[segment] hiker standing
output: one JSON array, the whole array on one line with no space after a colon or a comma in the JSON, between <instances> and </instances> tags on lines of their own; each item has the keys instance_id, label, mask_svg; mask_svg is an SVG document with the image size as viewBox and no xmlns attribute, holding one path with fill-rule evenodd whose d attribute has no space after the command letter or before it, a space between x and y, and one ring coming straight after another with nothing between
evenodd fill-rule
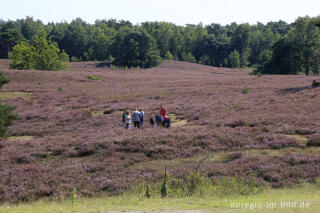
<instances>
[{"instance_id":1,"label":"hiker standing","mask_svg":"<svg viewBox=\"0 0 320 213\"><path fill-rule=\"evenodd\" d=\"M137 110L137 107L133 113L132 111L132 117L134 124L135 129L136 127L140 128L141 113Z\"/></svg>"},{"instance_id":2,"label":"hiker standing","mask_svg":"<svg viewBox=\"0 0 320 213\"><path fill-rule=\"evenodd\" d=\"M160 108L160 114L163 118L162 125L164 127L166 125L168 117L166 114L167 114L167 112L166 108L161 105Z\"/></svg>"},{"instance_id":3,"label":"hiker standing","mask_svg":"<svg viewBox=\"0 0 320 213\"><path fill-rule=\"evenodd\" d=\"M130 112L128 111L126 111L125 120L125 129L130 130L131 128L131 119Z\"/></svg>"},{"instance_id":4,"label":"hiker standing","mask_svg":"<svg viewBox=\"0 0 320 213\"><path fill-rule=\"evenodd\" d=\"M163 121L163 117L159 114L156 114L156 127L157 127L161 125L162 125Z\"/></svg>"},{"instance_id":5,"label":"hiker standing","mask_svg":"<svg viewBox=\"0 0 320 213\"><path fill-rule=\"evenodd\" d=\"M150 117L149 122L150 120L150 125L155 128L157 127L156 124L155 119L154 121L154 117L151 113Z\"/></svg>"},{"instance_id":6,"label":"hiker standing","mask_svg":"<svg viewBox=\"0 0 320 213\"><path fill-rule=\"evenodd\" d=\"M140 127L142 127L144 120L144 116L145 114L142 108L140 108L140 112L141 116L140 121Z\"/></svg>"},{"instance_id":7,"label":"hiker standing","mask_svg":"<svg viewBox=\"0 0 320 213\"><path fill-rule=\"evenodd\" d=\"M122 116L123 127L124 126L126 129L126 120L127 112L128 111L124 110Z\"/></svg>"}]
</instances>

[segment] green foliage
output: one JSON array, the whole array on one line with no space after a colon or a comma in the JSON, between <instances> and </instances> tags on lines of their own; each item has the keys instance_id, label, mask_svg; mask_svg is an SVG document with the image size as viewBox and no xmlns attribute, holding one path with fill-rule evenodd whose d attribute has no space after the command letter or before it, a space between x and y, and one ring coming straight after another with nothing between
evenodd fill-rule
<instances>
[{"instance_id":1,"label":"green foliage","mask_svg":"<svg viewBox=\"0 0 320 213\"><path fill-rule=\"evenodd\" d=\"M168 50L165 55L164 58L164 59L169 60L173 60L174 57L173 56L169 50Z\"/></svg>"},{"instance_id":2,"label":"green foliage","mask_svg":"<svg viewBox=\"0 0 320 213\"><path fill-rule=\"evenodd\" d=\"M199 172L195 172L190 175L184 178L172 177L168 175L163 178L158 182L154 184L150 185L150 183L147 188L144 182L133 191L137 190L140 197L145 198L147 193L152 197L159 197L163 198L167 197L171 198L186 197L193 197L216 196L245 195L256 194L262 191L263 189L257 185L252 175L245 179L242 179L238 177L224 177L213 180L206 176L199 173Z\"/></svg>"},{"instance_id":3,"label":"green foliage","mask_svg":"<svg viewBox=\"0 0 320 213\"><path fill-rule=\"evenodd\" d=\"M185 54L183 52L182 56L182 60L185 61L193 63L196 63L196 59L195 58L190 51L189 53Z\"/></svg>"},{"instance_id":4,"label":"green foliage","mask_svg":"<svg viewBox=\"0 0 320 213\"><path fill-rule=\"evenodd\" d=\"M116 35L116 40L113 46L112 50L112 55L116 58L114 62L115 65L120 66L136 67L138 66L146 68L158 65L161 61L161 58L159 52L156 48L156 44L155 41L147 32L143 31L133 30L125 28Z\"/></svg>"},{"instance_id":5,"label":"green foliage","mask_svg":"<svg viewBox=\"0 0 320 213\"><path fill-rule=\"evenodd\" d=\"M273 45L273 51L271 59L264 64L260 62L261 66L257 70L263 73L280 74L297 74L301 72L305 73L306 75L313 74L320 74L320 31L313 23L313 19L307 17L302 18L298 18L295 23L295 28L291 29L285 36Z\"/></svg>"},{"instance_id":6,"label":"green foliage","mask_svg":"<svg viewBox=\"0 0 320 213\"><path fill-rule=\"evenodd\" d=\"M240 68L240 55L238 51L236 50L235 50L229 55L228 59L230 64L230 67L235 68Z\"/></svg>"},{"instance_id":7,"label":"green foliage","mask_svg":"<svg viewBox=\"0 0 320 213\"><path fill-rule=\"evenodd\" d=\"M0 58L7 58L8 56L8 52L11 51L14 46L19 43L23 40L23 37L21 33L17 24L12 21L7 21L9 22L5 23L1 26L0 27Z\"/></svg>"},{"instance_id":8,"label":"green foliage","mask_svg":"<svg viewBox=\"0 0 320 213\"><path fill-rule=\"evenodd\" d=\"M316 187L320 189L320 178L318 178L315 180L316 186Z\"/></svg>"},{"instance_id":9,"label":"green foliage","mask_svg":"<svg viewBox=\"0 0 320 213\"><path fill-rule=\"evenodd\" d=\"M0 99L0 137L7 137L7 129L12 123L12 121L17 119L18 117L17 115L13 114L12 115L12 111L16 108L6 104L2 104Z\"/></svg>"},{"instance_id":10,"label":"green foliage","mask_svg":"<svg viewBox=\"0 0 320 213\"><path fill-rule=\"evenodd\" d=\"M216 180L216 192L222 196L227 196L236 194L240 195L244 195L255 194L260 193L263 189L257 185L253 177L249 175L249 179L247 180L242 179L238 177L234 177L228 178L230 177L224 177Z\"/></svg>"},{"instance_id":11,"label":"green foliage","mask_svg":"<svg viewBox=\"0 0 320 213\"><path fill-rule=\"evenodd\" d=\"M108 63L112 64L115 60L115 58L111 55L109 55L108 58L105 59L105 62Z\"/></svg>"},{"instance_id":12,"label":"green foliage","mask_svg":"<svg viewBox=\"0 0 320 213\"><path fill-rule=\"evenodd\" d=\"M21 43L14 46L12 52L9 52L9 57L12 61L10 64L10 68L17 69L25 69L23 70L34 69L35 67L35 60L34 62L35 49L34 47L24 42L21 42Z\"/></svg>"},{"instance_id":13,"label":"green foliage","mask_svg":"<svg viewBox=\"0 0 320 213\"><path fill-rule=\"evenodd\" d=\"M52 70L67 69L67 53L71 62L91 60L105 61L108 67L112 65L119 67L140 67L145 68L155 66L161 63L161 59L189 61L217 67L227 66L232 67L240 67L255 66L260 73L295 74L302 72L309 74L319 74L319 29L315 26L320 26L320 17L312 18L306 17L297 19L292 25L282 21L276 22L270 22L266 24L258 23L254 25L233 23L223 26L214 23L206 26L190 24L183 26L178 26L174 24L165 22L145 22L138 25L134 25L128 21L106 20L97 20L94 24L90 24L78 18L69 23L63 22L44 25L40 20L34 20L31 16L24 19L13 21L0 21L0 58L7 58L9 52L16 53L16 57L10 53L9 57L14 59L10 67L20 69L48 69ZM45 43L43 37L38 38L45 32L52 41ZM57 47L67 52L61 54ZM234 54L235 49L239 54ZM48 58L56 58L50 61ZM39 48L35 49L37 44Z\"/></svg>"},{"instance_id":14,"label":"green foliage","mask_svg":"<svg viewBox=\"0 0 320 213\"><path fill-rule=\"evenodd\" d=\"M101 76L91 75L87 75L87 78L91 80L100 80L103 78Z\"/></svg>"},{"instance_id":15,"label":"green foliage","mask_svg":"<svg viewBox=\"0 0 320 213\"><path fill-rule=\"evenodd\" d=\"M2 104L0 99L0 137L7 137L7 129L12 123L12 122L18 118L19 117L11 112L16 108L9 105L3 104ZM3 85L9 83L10 81L9 79L4 76L2 72L0 72L0 89L1 89Z\"/></svg>"},{"instance_id":16,"label":"green foliage","mask_svg":"<svg viewBox=\"0 0 320 213\"><path fill-rule=\"evenodd\" d=\"M249 90L247 86L245 87L240 91L244 94L248 94L249 92Z\"/></svg>"},{"instance_id":17,"label":"green foliage","mask_svg":"<svg viewBox=\"0 0 320 213\"><path fill-rule=\"evenodd\" d=\"M58 88L59 93L60 92L64 91L63 90L63 89L60 85Z\"/></svg>"},{"instance_id":18,"label":"green foliage","mask_svg":"<svg viewBox=\"0 0 320 213\"><path fill-rule=\"evenodd\" d=\"M73 188L72 197L72 203L75 203L77 200L78 195L77 194L77 189L75 188Z\"/></svg>"},{"instance_id":19,"label":"green foliage","mask_svg":"<svg viewBox=\"0 0 320 213\"><path fill-rule=\"evenodd\" d=\"M42 30L35 38L33 41L33 45L30 45L22 41L19 45L14 46L12 52L9 53L9 57L12 61L10 67L14 69L28 69L51 70L64 70L68 69L68 64L69 58L67 54L63 51L60 53L57 43L46 40L46 33Z\"/></svg>"},{"instance_id":20,"label":"green foliage","mask_svg":"<svg viewBox=\"0 0 320 213\"><path fill-rule=\"evenodd\" d=\"M199 59L199 63L205 65L210 65L211 64L211 60L209 56L205 55L201 56L201 58Z\"/></svg>"},{"instance_id":21,"label":"green foliage","mask_svg":"<svg viewBox=\"0 0 320 213\"><path fill-rule=\"evenodd\" d=\"M0 90L2 88L4 84L6 84L10 82L10 81L11 80L4 76L4 75L1 71L0 74Z\"/></svg>"},{"instance_id":22,"label":"green foliage","mask_svg":"<svg viewBox=\"0 0 320 213\"><path fill-rule=\"evenodd\" d=\"M80 58L75 57L77 56L73 56L70 58L70 62L79 62L83 60Z\"/></svg>"}]
</instances>

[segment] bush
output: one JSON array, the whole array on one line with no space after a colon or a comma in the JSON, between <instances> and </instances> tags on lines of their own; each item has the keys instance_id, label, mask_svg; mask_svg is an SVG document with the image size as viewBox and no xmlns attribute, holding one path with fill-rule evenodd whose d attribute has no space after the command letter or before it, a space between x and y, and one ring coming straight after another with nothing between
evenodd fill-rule
<instances>
[{"instance_id":1,"label":"bush","mask_svg":"<svg viewBox=\"0 0 320 213\"><path fill-rule=\"evenodd\" d=\"M182 60L185 61L193 63L196 63L197 62L195 58L190 51L189 53L185 54L184 52L182 55Z\"/></svg>"},{"instance_id":2,"label":"bush","mask_svg":"<svg viewBox=\"0 0 320 213\"><path fill-rule=\"evenodd\" d=\"M9 83L10 81L11 80L7 78L2 74L4 73L0 72L0 89L1 89L3 85Z\"/></svg>"},{"instance_id":3,"label":"bush","mask_svg":"<svg viewBox=\"0 0 320 213\"><path fill-rule=\"evenodd\" d=\"M3 104L2 104L0 99L0 137L7 137L7 127L11 125L13 120L17 119L17 115L13 114L12 111L16 108L9 105ZM1 89L3 85L10 82L10 80L4 76L2 72L0 72L0 89Z\"/></svg>"},{"instance_id":4,"label":"bush","mask_svg":"<svg viewBox=\"0 0 320 213\"><path fill-rule=\"evenodd\" d=\"M164 59L169 60L173 60L174 57L173 56L169 50L168 50L165 55L164 58Z\"/></svg>"},{"instance_id":5,"label":"bush","mask_svg":"<svg viewBox=\"0 0 320 213\"><path fill-rule=\"evenodd\" d=\"M243 94L248 94L249 92L249 91L248 87L243 88L241 91Z\"/></svg>"},{"instance_id":6,"label":"bush","mask_svg":"<svg viewBox=\"0 0 320 213\"><path fill-rule=\"evenodd\" d=\"M9 68L18 69L24 69L24 70L28 69L49 70L64 70L68 69L68 65L69 57L63 50L61 53L56 42L49 41L46 39L46 35L45 31L41 31L35 38L33 42L33 45L22 42L14 46L12 52L9 53L9 57L12 61Z\"/></svg>"},{"instance_id":7,"label":"bush","mask_svg":"<svg viewBox=\"0 0 320 213\"><path fill-rule=\"evenodd\" d=\"M154 184L148 185L147 189L144 182L137 188L132 191L134 192L139 191L136 193L144 198L148 196L157 197L192 197L215 196L243 195L256 194L262 191L262 188L257 185L253 177L250 177L246 179L241 179L238 177L231 177L233 178L226 177L218 178L214 180L210 179L208 176L200 174L199 172L195 172L190 175L184 178L170 177L172 176L167 175L158 182Z\"/></svg>"},{"instance_id":8,"label":"bush","mask_svg":"<svg viewBox=\"0 0 320 213\"><path fill-rule=\"evenodd\" d=\"M103 78L101 76L91 75L87 75L87 78L91 80L99 80Z\"/></svg>"}]
</instances>

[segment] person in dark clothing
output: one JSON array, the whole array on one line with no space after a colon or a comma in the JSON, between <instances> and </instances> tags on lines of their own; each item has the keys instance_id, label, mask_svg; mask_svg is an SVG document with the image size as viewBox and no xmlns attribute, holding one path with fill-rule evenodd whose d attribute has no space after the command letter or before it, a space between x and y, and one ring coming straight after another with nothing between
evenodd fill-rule
<instances>
[{"instance_id":1,"label":"person in dark clothing","mask_svg":"<svg viewBox=\"0 0 320 213\"><path fill-rule=\"evenodd\" d=\"M122 116L122 121L125 128L126 126L126 120L127 112L128 111L124 110Z\"/></svg>"},{"instance_id":2,"label":"person in dark clothing","mask_svg":"<svg viewBox=\"0 0 320 213\"><path fill-rule=\"evenodd\" d=\"M156 125L157 127L161 125L160 124L164 123L163 122L163 117L159 114L157 114L156 117Z\"/></svg>"},{"instance_id":3,"label":"person in dark clothing","mask_svg":"<svg viewBox=\"0 0 320 213\"><path fill-rule=\"evenodd\" d=\"M144 112L142 108L140 108L140 115L141 113L140 122L140 127L142 127L144 120L145 113Z\"/></svg>"},{"instance_id":4,"label":"person in dark clothing","mask_svg":"<svg viewBox=\"0 0 320 213\"><path fill-rule=\"evenodd\" d=\"M166 121L166 128L170 128L171 126L171 121L169 117L168 117Z\"/></svg>"},{"instance_id":5,"label":"person in dark clothing","mask_svg":"<svg viewBox=\"0 0 320 213\"><path fill-rule=\"evenodd\" d=\"M156 126L155 119L154 121L154 117L151 113L150 117L149 122L150 120L150 125L155 128Z\"/></svg>"}]
</instances>

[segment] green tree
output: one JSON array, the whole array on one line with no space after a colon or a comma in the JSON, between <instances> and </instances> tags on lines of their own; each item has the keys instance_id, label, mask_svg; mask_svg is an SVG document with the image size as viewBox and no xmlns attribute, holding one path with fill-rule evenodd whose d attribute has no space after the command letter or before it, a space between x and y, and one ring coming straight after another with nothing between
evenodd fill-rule
<instances>
[{"instance_id":1,"label":"green tree","mask_svg":"<svg viewBox=\"0 0 320 213\"><path fill-rule=\"evenodd\" d=\"M10 64L10 68L17 69L22 69L26 70L31 69L35 69L35 61L34 54L35 50L34 46L28 44L24 42L21 42L21 43L14 46L11 52L9 52L9 58L12 60Z\"/></svg>"},{"instance_id":2,"label":"green tree","mask_svg":"<svg viewBox=\"0 0 320 213\"><path fill-rule=\"evenodd\" d=\"M157 65L161 62L160 54L156 47L156 43L152 36L149 35L146 31L142 30L133 30L129 28L125 27L117 34L116 39L112 48L112 55L116 58L114 62L117 66L139 67L143 67L145 68Z\"/></svg>"},{"instance_id":3,"label":"green tree","mask_svg":"<svg viewBox=\"0 0 320 213\"><path fill-rule=\"evenodd\" d=\"M191 52L186 53L188 54L182 53L182 60L185 61L193 63L196 63L197 62L195 58L192 54Z\"/></svg>"},{"instance_id":4,"label":"green tree","mask_svg":"<svg viewBox=\"0 0 320 213\"><path fill-rule=\"evenodd\" d=\"M168 50L165 55L164 58L167 60L173 60L173 56L169 50Z\"/></svg>"},{"instance_id":5,"label":"green tree","mask_svg":"<svg viewBox=\"0 0 320 213\"><path fill-rule=\"evenodd\" d=\"M0 29L0 58L8 58L8 52L11 51L14 46L23 40L23 37L20 31L17 26L13 21L9 21L9 22L4 23Z\"/></svg>"},{"instance_id":6,"label":"green tree","mask_svg":"<svg viewBox=\"0 0 320 213\"><path fill-rule=\"evenodd\" d=\"M243 67L249 65L248 57L250 56L250 51L251 51L250 47L251 39L251 26L248 24L240 24L234 33L234 34L232 37L232 47L238 51L240 55L240 66Z\"/></svg>"},{"instance_id":7,"label":"green tree","mask_svg":"<svg viewBox=\"0 0 320 213\"><path fill-rule=\"evenodd\" d=\"M30 41L33 37L43 30L44 30L44 26L42 22L39 20L35 21L32 17L27 16L25 19L22 19L17 21L20 26L20 28L21 32L25 39Z\"/></svg>"},{"instance_id":8,"label":"green tree","mask_svg":"<svg viewBox=\"0 0 320 213\"><path fill-rule=\"evenodd\" d=\"M68 65L69 57L63 50L60 54L60 50L58 47L57 43L46 39L46 35L45 31L41 31L35 38L32 45L27 44L22 42L14 47L12 52L9 53L11 61L10 67L16 69L30 69L51 70L64 70L68 69Z\"/></svg>"},{"instance_id":9,"label":"green tree","mask_svg":"<svg viewBox=\"0 0 320 213\"><path fill-rule=\"evenodd\" d=\"M315 74L319 74L320 70L320 39L319 35L320 31L313 23L313 19L307 17L302 18L298 18L294 24L295 28L291 29L285 36L273 45L272 52L272 59L267 63L259 68L258 67L258 71L264 73L289 74L296 74L300 72L304 72L307 76L311 73Z\"/></svg>"},{"instance_id":10,"label":"green tree","mask_svg":"<svg viewBox=\"0 0 320 213\"><path fill-rule=\"evenodd\" d=\"M240 62L240 55L238 51L236 50L235 50L229 55L228 59L231 67L234 68L239 68L241 63Z\"/></svg>"}]
</instances>

